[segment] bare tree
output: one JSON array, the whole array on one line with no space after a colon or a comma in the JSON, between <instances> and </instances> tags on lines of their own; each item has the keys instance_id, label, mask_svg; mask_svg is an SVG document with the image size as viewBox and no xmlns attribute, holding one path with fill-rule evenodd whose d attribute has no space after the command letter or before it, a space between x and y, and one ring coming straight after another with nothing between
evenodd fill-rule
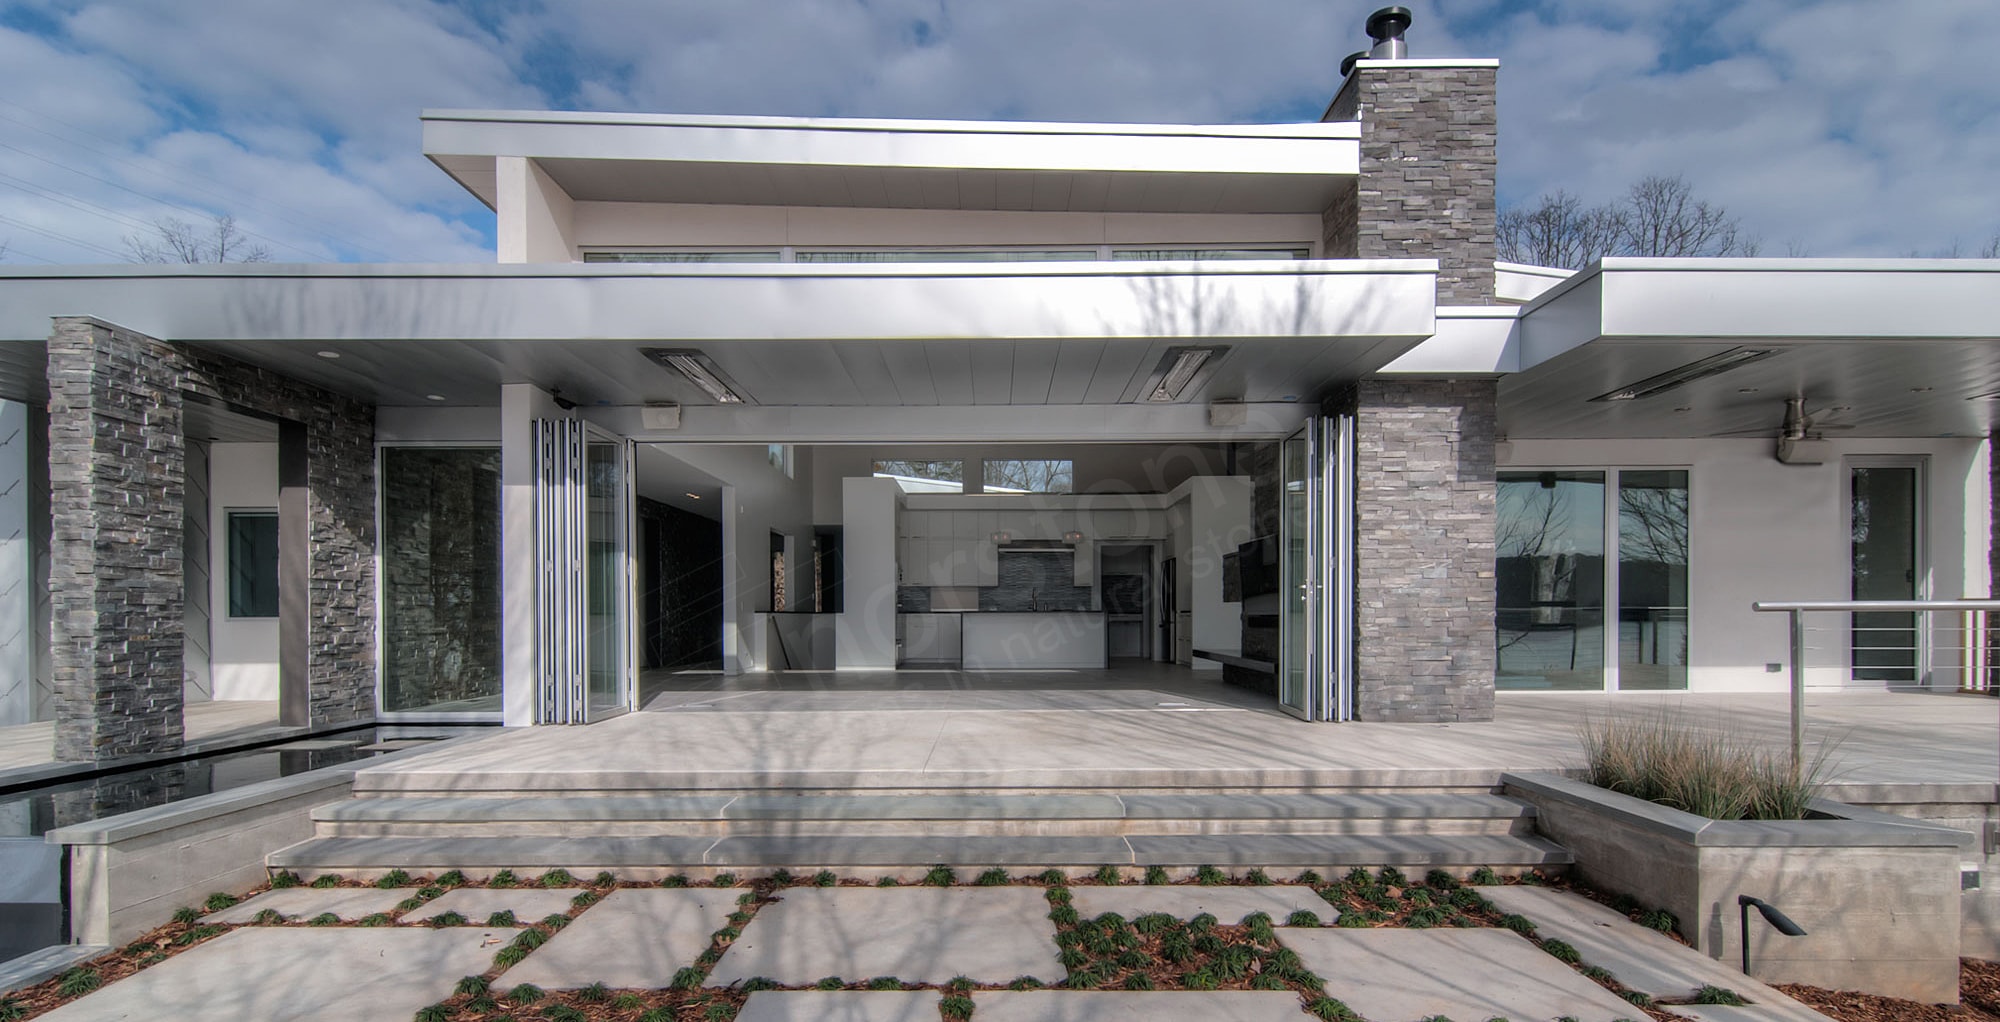
<instances>
[{"instance_id":1,"label":"bare tree","mask_svg":"<svg viewBox=\"0 0 2000 1022\"><path fill-rule=\"evenodd\" d=\"M1991 259L2000 258L2000 232L1996 232L1992 238L1982 247L1979 258Z\"/></svg>"},{"instance_id":2,"label":"bare tree","mask_svg":"<svg viewBox=\"0 0 2000 1022\"><path fill-rule=\"evenodd\" d=\"M1588 208L1562 190L1544 196L1532 208L1503 210L1496 220L1496 239L1502 260L1577 269L1606 256L1674 257L1755 255L1761 247L1757 239L1742 232L1739 221L1722 208L1697 198L1683 177L1654 175L1637 182L1619 201Z\"/></svg>"},{"instance_id":3,"label":"bare tree","mask_svg":"<svg viewBox=\"0 0 2000 1022\"><path fill-rule=\"evenodd\" d=\"M1579 199L1562 190L1543 196L1533 208L1501 210L1496 220L1497 239L1502 260L1568 268L1582 267L1616 251L1623 229L1616 209L1610 206L1584 208Z\"/></svg>"},{"instance_id":4,"label":"bare tree","mask_svg":"<svg viewBox=\"0 0 2000 1022\"><path fill-rule=\"evenodd\" d=\"M1631 188L1622 211L1624 254L1639 256L1682 257L1753 255L1759 247L1757 241L1742 234L1738 220L1728 215L1724 209L1695 198L1684 177L1647 176Z\"/></svg>"},{"instance_id":5,"label":"bare tree","mask_svg":"<svg viewBox=\"0 0 2000 1022\"><path fill-rule=\"evenodd\" d=\"M124 241L135 262L192 264L269 261L269 252L265 247L250 242L247 235L236 225L232 216L216 215L205 228L170 216L154 220L152 235L128 235Z\"/></svg>"}]
</instances>

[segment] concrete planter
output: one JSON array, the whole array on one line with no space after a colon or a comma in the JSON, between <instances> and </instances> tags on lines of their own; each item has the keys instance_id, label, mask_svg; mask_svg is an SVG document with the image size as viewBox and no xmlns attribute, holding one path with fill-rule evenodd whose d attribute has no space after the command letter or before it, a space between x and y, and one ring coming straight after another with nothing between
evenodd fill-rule
<instances>
[{"instance_id":1,"label":"concrete planter","mask_svg":"<svg viewBox=\"0 0 2000 1022\"><path fill-rule=\"evenodd\" d=\"M1972 834L1828 801L1814 804L1820 818L1801 821L1715 821L1551 774L1506 774L1503 779L1505 793L1536 805L1538 831L1573 852L1577 876L1600 890L1628 895L1676 914L1682 935L1711 958L1733 963L1741 960L1738 894L1748 894L1774 904L1807 930L1807 937L1784 937L1751 913L1751 974L1768 983L1794 982L1936 1003L1958 1002L1961 862L1974 855Z\"/></svg>"}]
</instances>

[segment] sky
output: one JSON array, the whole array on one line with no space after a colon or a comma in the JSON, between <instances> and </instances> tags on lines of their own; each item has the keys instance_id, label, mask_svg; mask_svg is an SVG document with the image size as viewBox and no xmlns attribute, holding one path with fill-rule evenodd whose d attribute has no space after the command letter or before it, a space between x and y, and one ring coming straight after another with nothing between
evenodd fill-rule
<instances>
[{"instance_id":1,"label":"sky","mask_svg":"<svg viewBox=\"0 0 2000 1022\"><path fill-rule=\"evenodd\" d=\"M226 213L277 262L492 262L493 215L421 156L418 112L426 108L545 109L783 115L1216 123L1315 120L1337 87L1339 59L1368 45L1362 24L1378 3L1343 0L53 0L0 0L0 262L35 263L129 262L128 239L166 216L196 223ZM1436 0L1413 3L1412 56L1500 58L1500 204L1526 203L1556 188L1600 203L1648 174L1682 175L1700 197L1727 208L1772 256L1976 255L2000 230L2000 87L1991 76L2000 45L2000 2L1981 0Z\"/></svg>"}]
</instances>

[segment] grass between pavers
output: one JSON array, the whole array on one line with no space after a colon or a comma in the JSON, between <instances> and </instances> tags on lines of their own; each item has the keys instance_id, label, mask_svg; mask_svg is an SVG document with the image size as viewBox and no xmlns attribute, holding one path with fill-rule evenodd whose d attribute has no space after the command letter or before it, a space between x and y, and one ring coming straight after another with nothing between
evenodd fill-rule
<instances>
[{"instance_id":1,"label":"grass between pavers","mask_svg":"<svg viewBox=\"0 0 2000 1022\"><path fill-rule=\"evenodd\" d=\"M173 923L69 973L0 1000L0 1022L32 1017L241 925L394 926L409 913L453 888L575 888L570 910L529 923L502 912L481 920L449 912L422 923L432 927L471 925L525 927L495 958L495 966L419 1017L463 1019L518 1017L645 1022L731 1019L752 989L941 990L946 1018L969 1017L973 990L1022 989L1041 985L1028 978L1005 984L912 984L890 977L829 977L809 987L784 988L756 979L721 990L702 987L711 968L758 910L786 886L906 886L901 877L844 878L828 870L796 875L782 869L752 881L725 872L703 881L676 874L654 881L623 881L606 870L587 880L558 868L527 877L506 869L478 878L453 870L431 877L395 870L367 881L329 874L308 882L281 871L268 883L241 895L211 894L203 907L217 912L264 891L291 887L407 889L411 895L391 911L348 922L329 916L284 919L269 911L250 924L205 924L196 909L182 909ZM1463 882L1439 869L1416 881L1392 867L1373 874L1358 868L1331 883L1312 869L1282 881L1257 868L1237 877L1208 865L1174 875L1157 866L1136 870L1108 865L1075 877L1056 869L1013 875L996 868L963 876L939 864L913 883L929 886L1037 886L1047 889L1068 975L1062 985L1074 989L1293 989L1309 1011L1326 1019L1350 1018L1350 1014L1271 932L1274 925L1321 925L1313 913L1297 913L1281 923L1259 914L1234 925L1206 918L1185 923L1163 916L1083 921L1067 905L1067 888L1088 885L1309 886L1341 914L1340 926L1500 926L1512 928L1561 958L1564 945L1538 940L1527 920L1500 915L1471 888L1484 883L1560 883L1538 873L1503 878L1482 867ZM501 975L613 889L644 888L743 888L742 902L706 952L665 990L517 991L535 1004L510 999ZM1625 992L1607 972L1570 963L1615 992Z\"/></svg>"}]
</instances>

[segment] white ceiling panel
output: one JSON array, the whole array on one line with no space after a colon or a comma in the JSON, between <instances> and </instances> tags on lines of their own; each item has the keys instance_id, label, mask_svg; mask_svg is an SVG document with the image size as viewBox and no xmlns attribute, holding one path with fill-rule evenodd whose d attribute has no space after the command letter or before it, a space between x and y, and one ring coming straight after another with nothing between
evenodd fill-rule
<instances>
[{"instance_id":1,"label":"white ceiling panel","mask_svg":"<svg viewBox=\"0 0 2000 1022\"><path fill-rule=\"evenodd\" d=\"M1106 346L1105 341L1071 340L1061 342L1047 398L1048 404L1079 404L1084 402Z\"/></svg>"},{"instance_id":2,"label":"white ceiling panel","mask_svg":"<svg viewBox=\"0 0 2000 1022\"><path fill-rule=\"evenodd\" d=\"M926 341L885 341L876 345L885 370L893 382L901 405L934 405L939 403L937 386L932 378L930 363L925 350Z\"/></svg>"},{"instance_id":3,"label":"white ceiling panel","mask_svg":"<svg viewBox=\"0 0 2000 1022\"><path fill-rule=\"evenodd\" d=\"M1019 405L1032 404L1038 405L1051 403L1050 396L1062 341L1044 340L1014 341L1012 376L1011 403Z\"/></svg>"},{"instance_id":4,"label":"white ceiling panel","mask_svg":"<svg viewBox=\"0 0 2000 1022\"><path fill-rule=\"evenodd\" d=\"M974 404L1010 404L1012 399L1012 374L1014 341L973 341L970 347Z\"/></svg>"},{"instance_id":5,"label":"white ceiling panel","mask_svg":"<svg viewBox=\"0 0 2000 1022\"><path fill-rule=\"evenodd\" d=\"M971 351L973 342L960 340L931 340L922 344L939 405L964 406L975 403Z\"/></svg>"}]
</instances>

